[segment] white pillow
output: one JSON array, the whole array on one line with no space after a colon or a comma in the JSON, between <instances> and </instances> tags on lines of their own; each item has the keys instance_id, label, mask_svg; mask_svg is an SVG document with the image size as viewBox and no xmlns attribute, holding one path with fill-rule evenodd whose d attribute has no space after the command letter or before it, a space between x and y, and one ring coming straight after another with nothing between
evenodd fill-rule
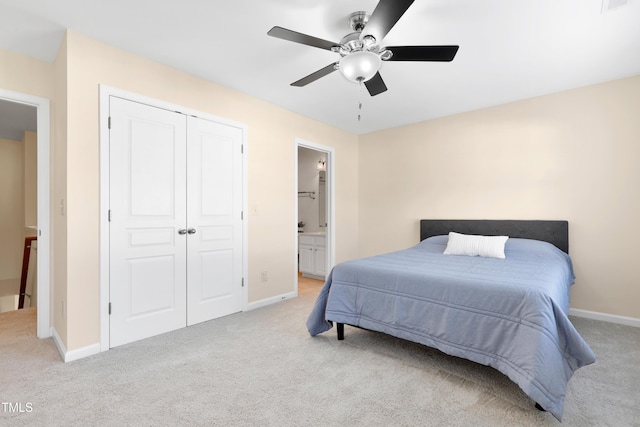
<instances>
[{"instance_id":1,"label":"white pillow","mask_svg":"<svg viewBox=\"0 0 640 427\"><path fill-rule=\"evenodd\" d=\"M504 249L508 236L492 236L468 235L452 232L450 232L448 242L444 254L453 255L459 255L476 256L498 258L505 259Z\"/></svg>"}]
</instances>

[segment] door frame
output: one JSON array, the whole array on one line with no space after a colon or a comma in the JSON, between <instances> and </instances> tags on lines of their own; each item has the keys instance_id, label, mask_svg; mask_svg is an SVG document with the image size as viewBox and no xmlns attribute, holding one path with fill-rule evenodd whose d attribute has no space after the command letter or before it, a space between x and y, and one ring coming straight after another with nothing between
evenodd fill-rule
<instances>
[{"instance_id":1,"label":"door frame","mask_svg":"<svg viewBox=\"0 0 640 427\"><path fill-rule=\"evenodd\" d=\"M298 180L298 148L301 147L322 152L326 155L326 166L327 210L326 251L325 264L325 273L327 276L335 264L335 175L336 165L334 148L311 142L296 137L294 146L295 152L295 165L294 169L295 173L294 185L295 217L296 219L294 231L295 246L294 257L294 272L295 294L298 295L298 242L299 238L297 225L298 221L298 193L299 189Z\"/></svg>"},{"instance_id":2,"label":"door frame","mask_svg":"<svg viewBox=\"0 0 640 427\"><path fill-rule=\"evenodd\" d=\"M50 281L51 270L50 265L50 243L51 239L50 230L51 226L50 209L50 120L50 101L44 98L11 91L0 88L0 98L7 101L36 107L37 113L37 204L38 247L37 268L37 338L46 338L51 336L51 304Z\"/></svg>"},{"instance_id":3,"label":"door frame","mask_svg":"<svg viewBox=\"0 0 640 427\"><path fill-rule=\"evenodd\" d=\"M113 96L159 108L184 114L239 128L243 130L242 189L242 211L247 213L248 199L248 143L247 126L243 124L186 107L105 85L99 85L99 109L100 195L100 231L100 279L99 289L100 307L99 311L100 327L100 351L104 352L110 349L109 326L109 249L110 245L108 213L109 205L109 165L110 161L109 144L109 98ZM243 222L242 277L248 278L248 215L244 214ZM246 310L248 303L248 281L244 280L245 285L242 289L242 311Z\"/></svg>"}]
</instances>

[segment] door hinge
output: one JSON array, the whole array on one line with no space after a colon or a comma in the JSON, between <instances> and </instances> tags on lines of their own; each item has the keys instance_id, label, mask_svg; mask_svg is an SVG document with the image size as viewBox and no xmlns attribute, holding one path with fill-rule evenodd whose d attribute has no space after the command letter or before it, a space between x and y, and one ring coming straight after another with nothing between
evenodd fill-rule
<instances>
[{"instance_id":1,"label":"door hinge","mask_svg":"<svg viewBox=\"0 0 640 427\"><path fill-rule=\"evenodd\" d=\"M111 315L111 302L109 302L108 309L108 314Z\"/></svg>"},{"instance_id":2,"label":"door hinge","mask_svg":"<svg viewBox=\"0 0 640 427\"><path fill-rule=\"evenodd\" d=\"M243 220L243 211L241 211L241 220Z\"/></svg>"},{"instance_id":3,"label":"door hinge","mask_svg":"<svg viewBox=\"0 0 640 427\"><path fill-rule=\"evenodd\" d=\"M108 210L108 222L111 222L111 210Z\"/></svg>"},{"instance_id":4,"label":"door hinge","mask_svg":"<svg viewBox=\"0 0 640 427\"><path fill-rule=\"evenodd\" d=\"M241 154L245 153L244 152L244 146L245 145L241 144Z\"/></svg>"},{"instance_id":5,"label":"door hinge","mask_svg":"<svg viewBox=\"0 0 640 427\"><path fill-rule=\"evenodd\" d=\"M109 115L108 120L108 129L111 129L111 118Z\"/></svg>"},{"instance_id":6,"label":"door hinge","mask_svg":"<svg viewBox=\"0 0 640 427\"><path fill-rule=\"evenodd\" d=\"M241 280L241 286L244 287L244 276Z\"/></svg>"}]
</instances>

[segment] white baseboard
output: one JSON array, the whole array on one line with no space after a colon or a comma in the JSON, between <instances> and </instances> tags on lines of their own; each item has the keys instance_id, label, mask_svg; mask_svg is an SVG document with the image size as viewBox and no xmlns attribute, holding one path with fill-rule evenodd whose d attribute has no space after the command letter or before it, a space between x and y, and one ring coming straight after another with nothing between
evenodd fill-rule
<instances>
[{"instance_id":1,"label":"white baseboard","mask_svg":"<svg viewBox=\"0 0 640 427\"><path fill-rule=\"evenodd\" d=\"M62 340L59 336L55 328L52 325L51 330L51 335L56 346L64 362L64 360L66 352L66 348Z\"/></svg>"},{"instance_id":2,"label":"white baseboard","mask_svg":"<svg viewBox=\"0 0 640 427\"><path fill-rule=\"evenodd\" d=\"M54 327L51 327L51 335L58 350L61 355L63 360L65 363L77 360L93 355L100 353L100 344L98 343L88 346L84 347L74 350L68 351L65 346Z\"/></svg>"},{"instance_id":3,"label":"white baseboard","mask_svg":"<svg viewBox=\"0 0 640 427\"><path fill-rule=\"evenodd\" d=\"M296 291L285 294L282 294L277 296L261 300L250 303L249 302L245 308L245 311L248 311L263 307L283 301L289 299L294 298L298 296L297 291Z\"/></svg>"},{"instance_id":4,"label":"white baseboard","mask_svg":"<svg viewBox=\"0 0 640 427\"><path fill-rule=\"evenodd\" d=\"M590 319L603 321L636 327L640 327L640 319L636 318L614 315L603 313L584 310L569 308L569 315L573 316L586 318Z\"/></svg>"}]
</instances>

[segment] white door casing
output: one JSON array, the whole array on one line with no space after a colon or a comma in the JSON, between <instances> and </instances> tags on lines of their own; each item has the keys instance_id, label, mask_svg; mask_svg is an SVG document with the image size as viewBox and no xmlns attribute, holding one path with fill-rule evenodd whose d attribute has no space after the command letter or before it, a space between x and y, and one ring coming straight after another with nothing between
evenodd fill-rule
<instances>
[{"instance_id":1,"label":"white door casing","mask_svg":"<svg viewBox=\"0 0 640 427\"><path fill-rule=\"evenodd\" d=\"M188 116L187 171L187 225L189 234L187 263L188 291L187 323L190 325L237 312L242 309L242 207L242 129Z\"/></svg>"},{"instance_id":2,"label":"white door casing","mask_svg":"<svg viewBox=\"0 0 640 427\"><path fill-rule=\"evenodd\" d=\"M186 234L182 234L186 224L186 116L177 113L113 97L110 104L111 123L110 166L110 346L113 347L186 326Z\"/></svg>"}]
</instances>

